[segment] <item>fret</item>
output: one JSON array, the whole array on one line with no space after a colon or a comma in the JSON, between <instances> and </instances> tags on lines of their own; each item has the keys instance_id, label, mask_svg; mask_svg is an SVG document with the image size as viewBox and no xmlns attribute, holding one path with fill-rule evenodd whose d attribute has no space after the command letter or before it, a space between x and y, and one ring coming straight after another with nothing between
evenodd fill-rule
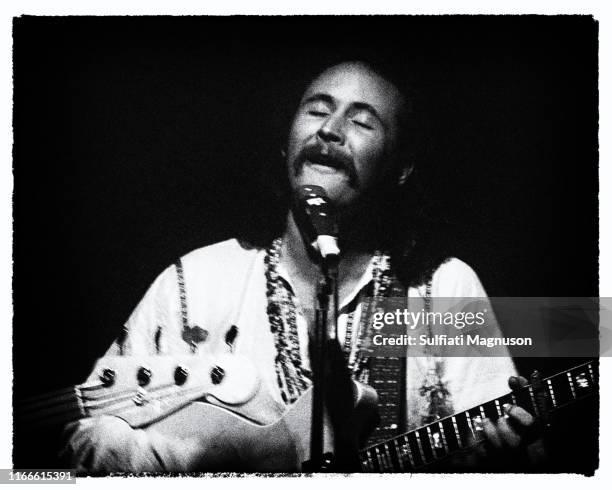
<instances>
[{"instance_id":1,"label":"fret","mask_svg":"<svg viewBox=\"0 0 612 490\"><path fill-rule=\"evenodd\" d=\"M415 435L420 453L424 463L425 464L433 461L433 451L428 441L427 434L425 430L416 430Z\"/></svg>"},{"instance_id":2,"label":"fret","mask_svg":"<svg viewBox=\"0 0 612 490\"><path fill-rule=\"evenodd\" d=\"M551 379L547 379L547 385L549 392L550 399L552 403L553 408L557 408L557 404L553 387Z\"/></svg>"},{"instance_id":3,"label":"fret","mask_svg":"<svg viewBox=\"0 0 612 490\"><path fill-rule=\"evenodd\" d=\"M471 442L471 436L472 430L468 420L470 420L469 414L466 411L453 417L459 432L460 438L460 443L461 447L467 447Z\"/></svg>"},{"instance_id":4,"label":"fret","mask_svg":"<svg viewBox=\"0 0 612 490\"><path fill-rule=\"evenodd\" d=\"M455 416L445 419L441 422L444 429L446 435L445 440L448 446L450 452L454 451L461 448L461 441L455 418Z\"/></svg>"},{"instance_id":5,"label":"fret","mask_svg":"<svg viewBox=\"0 0 612 490\"><path fill-rule=\"evenodd\" d=\"M429 425L427 426L426 426L423 432L422 431L423 436L426 440L428 443L427 447L432 449L432 455L435 459L435 443L430 425Z\"/></svg>"},{"instance_id":6,"label":"fret","mask_svg":"<svg viewBox=\"0 0 612 490\"><path fill-rule=\"evenodd\" d=\"M495 403L495 408L497 413L497 417L500 418L504 416L503 412L502 411L502 407L501 407L499 399L497 399L493 402Z\"/></svg>"},{"instance_id":7,"label":"fret","mask_svg":"<svg viewBox=\"0 0 612 490\"><path fill-rule=\"evenodd\" d=\"M552 377L547 380L547 382L551 387L555 395L555 401L557 407L561 406L573 400L572 391L571 393L570 385L566 377L557 375Z\"/></svg>"},{"instance_id":8,"label":"fret","mask_svg":"<svg viewBox=\"0 0 612 490\"><path fill-rule=\"evenodd\" d=\"M594 371L591 363L590 363L586 366L588 366L588 370L591 380L592 383L595 384L595 380Z\"/></svg>"},{"instance_id":9,"label":"fret","mask_svg":"<svg viewBox=\"0 0 612 490\"><path fill-rule=\"evenodd\" d=\"M529 395L535 416L537 417L540 416L538 405L535 396L534 391L532 386L529 386L527 390L528 390Z\"/></svg>"},{"instance_id":10,"label":"fret","mask_svg":"<svg viewBox=\"0 0 612 490\"><path fill-rule=\"evenodd\" d=\"M407 469L406 461L404 455L397 438L392 440L395 448L395 450L397 457L398 465L401 472L405 472L408 468Z\"/></svg>"},{"instance_id":11,"label":"fret","mask_svg":"<svg viewBox=\"0 0 612 490\"><path fill-rule=\"evenodd\" d=\"M439 433L441 436L443 448L446 454L447 453L449 452L449 447L447 441L444 427L441 421L437 423L439 429ZM436 449L438 449L435 445Z\"/></svg>"},{"instance_id":12,"label":"fret","mask_svg":"<svg viewBox=\"0 0 612 490\"><path fill-rule=\"evenodd\" d=\"M465 412L466 421L467 421L469 428L470 432L473 438L475 436L474 431L474 429L471 416L470 416L469 412Z\"/></svg>"},{"instance_id":13,"label":"fret","mask_svg":"<svg viewBox=\"0 0 612 490\"><path fill-rule=\"evenodd\" d=\"M372 458L371 449L367 449L363 454L365 455L365 460L362 460L362 466L363 464L365 470L372 472L376 471L375 470L374 462Z\"/></svg>"},{"instance_id":14,"label":"fret","mask_svg":"<svg viewBox=\"0 0 612 490\"><path fill-rule=\"evenodd\" d=\"M415 468L421 466L425 464L425 460L417 433L413 432L408 434L407 433L407 438L413 459L415 464L414 463Z\"/></svg>"},{"instance_id":15,"label":"fret","mask_svg":"<svg viewBox=\"0 0 612 490\"><path fill-rule=\"evenodd\" d=\"M387 471L389 466L384 449L384 445L378 445L376 447L377 459L379 467L379 470L383 472Z\"/></svg>"},{"instance_id":16,"label":"fret","mask_svg":"<svg viewBox=\"0 0 612 490\"><path fill-rule=\"evenodd\" d=\"M470 429L474 441L479 442L484 440L484 436L483 419L481 412L482 406L465 412L466 416Z\"/></svg>"},{"instance_id":17,"label":"fret","mask_svg":"<svg viewBox=\"0 0 612 490\"><path fill-rule=\"evenodd\" d=\"M401 442L398 442L400 449L399 453L403 462L406 463L406 455L408 458L408 463L412 469L416 467L415 461L413 457L412 452L410 445L408 435L401 436Z\"/></svg>"},{"instance_id":18,"label":"fret","mask_svg":"<svg viewBox=\"0 0 612 490\"><path fill-rule=\"evenodd\" d=\"M494 421L499 417L499 410L496 404L497 400L493 401L487 402L481 406L481 415L483 415L483 418L487 418Z\"/></svg>"},{"instance_id":19,"label":"fret","mask_svg":"<svg viewBox=\"0 0 612 490\"><path fill-rule=\"evenodd\" d=\"M388 444L386 441L383 445L384 455L385 469L393 470L395 467L389 448Z\"/></svg>"},{"instance_id":20,"label":"fret","mask_svg":"<svg viewBox=\"0 0 612 490\"><path fill-rule=\"evenodd\" d=\"M390 460L390 463L394 471L401 471L403 466L398 450L396 439L389 440L385 443Z\"/></svg>"},{"instance_id":21,"label":"fret","mask_svg":"<svg viewBox=\"0 0 612 490\"><path fill-rule=\"evenodd\" d=\"M379 471L384 471L385 467L383 457L379 448L379 446L375 446L374 448L375 456L375 460L377 464Z\"/></svg>"},{"instance_id":22,"label":"fret","mask_svg":"<svg viewBox=\"0 0 612 490\"><path fill-rule=\"evenodd\" d=\"M579 369L570 371L570 374L573 381L575 390L577 397L580 397L590 393L593 386L593 382L591 380L591 375L587 369L583 367Z\"/></svg>"},{"instance_id":23,"label":"fret","mask_svg":"<svg viewBox=\"0 0 612 490\"><path fill-rule=\"evenodd\" d=\"M516 402L515 404L529 412L530 414L534 415L536 414L535 405L535 399L530 387L526 387L520 389L513 392Z\"/></svg>"},{"instance_id":24,"label":"fret","mask_svg":"<svg viewBox=\"0 0 612 490\"><path fill-rule=\"evenodd\" d=\"M432 457L434 460L446 455L445 445L444 444L442 435L440 432L438 427L435 426L438 424L431 424L426 427L427 440L429 441L429 445L431 448L432 453Z\"/></svg>"},{"instance_id":25,"label":"fret","mask_svg":"<svg viewBox=\"0 0 612 490\"><path fill-rule=\"evenodd\" d=\"M576 393L573 379L569 371L566 374L568 379L571 392L573 399L576 399Z\"/></svg>"}]
</instances>

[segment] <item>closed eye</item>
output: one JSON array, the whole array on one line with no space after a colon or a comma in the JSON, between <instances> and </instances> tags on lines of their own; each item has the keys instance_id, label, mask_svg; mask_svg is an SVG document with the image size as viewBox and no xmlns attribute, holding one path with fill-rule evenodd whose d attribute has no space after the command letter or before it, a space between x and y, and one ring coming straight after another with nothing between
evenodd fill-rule
<instances>
[{"instance_id":1,"label":"closed eye","mask_svg":"<svg viewBox=\"0 0 612 490\"><path fill-rule=\"evenodd\" d=\"M328 115L328 113L322 111L310 110L306 112L310 115L318 117L323 117Z\"/></svg>"},{"instance_id":2,"label":"closed eye","mask_svg":"<svg viewBox=\"0 0 612 490\"><path fill-rule=\"evenodd\" d=\"M365 129L371 130L375 129L370 125L362 122L358 120L353 120L353 123L360 127L361 127Z\"/></svg>"}]
</instances>

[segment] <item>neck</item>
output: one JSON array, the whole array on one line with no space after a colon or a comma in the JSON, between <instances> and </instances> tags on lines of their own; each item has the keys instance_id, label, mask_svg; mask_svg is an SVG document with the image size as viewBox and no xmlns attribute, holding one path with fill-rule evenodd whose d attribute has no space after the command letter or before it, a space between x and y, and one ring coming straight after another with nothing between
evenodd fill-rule
<instances>
[{"instance_id":1,"label":"neck","mask_svg":"<svg viewBox=\"0 0 612 490\"><path fill-rule=\"evenodd\" d=\"M295 220L292 212L288 212L287 225L284 232L281 253L281 262L293 277L306 281L315 285L320 276L320 257L305 241ZM344 235L339 238L341 249L339 267L339 284L345 282L356 276L362 275L374 252L367 247L364 242Z\"/></svg>"}]
</instances>

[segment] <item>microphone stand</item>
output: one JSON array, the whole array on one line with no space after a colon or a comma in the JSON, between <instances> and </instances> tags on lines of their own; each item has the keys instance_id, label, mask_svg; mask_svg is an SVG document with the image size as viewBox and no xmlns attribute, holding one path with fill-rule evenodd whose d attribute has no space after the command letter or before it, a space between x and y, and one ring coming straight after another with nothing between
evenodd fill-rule
<instances>
[{"instance_id":1,"label":"microphone stand","mask_svg":"<svg viewBox=\"0 0 612 490\"><path fill-rule=\"evenodd\" d=\"M325 373L328 356L328 351L327 347L329 343L328 314L331 299L333 309L334 329L334 335L337 340L338 322L338 287L337 283L338 271L338 256L330 255L323 259L322 274L317 286L316 299L315 331L313 337L313 345L311 351L313 380L312 403L312 419L311 432L310 471L317 472L329 470L328 462L324 460L323 448L324 440L324 425L325 403L327 390Z\"/></svg>"},{"instance_id":2,"label":"microphone stand","mask_svg":"<svg viewBox=\"0 0 612 490\"><path fill-rule=\"evenodd\" d=\"M295 219L302 224L301 231L306 242L318 250L323 258L321 265L321 277L317 284L315 325L310 346L310 354L313 378L310 456L309 464L304 467L311 471L330 471L330 466L323 455L324 445L325 415L329 415L330 424L334 439L334 450L339 466L348 467L347 461L356 459L347 457L355 451L349 449L346 424L353 401L352 384L344 356L338 342L338 276L339 250L337 244L338 229L334 216L334 209L324 189L315 185L300 186L297 194ZM327 318L332 304L334 328L332 340Z\"/></svg>"}]
</instances>

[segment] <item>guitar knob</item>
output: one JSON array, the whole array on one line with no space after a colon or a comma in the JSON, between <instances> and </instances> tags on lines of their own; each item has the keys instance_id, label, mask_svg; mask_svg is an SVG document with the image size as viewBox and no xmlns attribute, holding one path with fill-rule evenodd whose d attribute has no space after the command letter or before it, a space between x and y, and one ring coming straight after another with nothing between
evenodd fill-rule
<instances>
[{"instance_id":1,"label":"guitar knob","mask_svg":"<svg viewBox=\"0 0 612 490\"><path fill-rule=\"evenodd\" d=\"M137 375L137 379L139 386L145 386L149 384L152 376L152 373L150 369L146 367L140 367L138 370Z\"/></svg>"},{"instance_id":2,"label":"guitar knob","mask_svg":"<svg viewBox=\"0 0 612 490\"><path fill-rule=\"evenodd\" d=\"M187 380L189 372L187 368L183 366L178 366L175 370L174 377L176 386L177 385L183 385Z\"/></svg>"},{"instance_id":3,"label":"guitar knob","mask_svg":"<svg viewBox=\"0 0 612 490\"><path fill-rule=\"evenodd\" d=\"M218 366L214 366L211 371L211 375L210 373L212 383L216 385L220 383L223 379L225 375L225 371L220 367Z\"/></svg>"},{"instance_id":4,"label":"guitar knob","mask_svg":"<svg viewBox=\"0 0 612 490\"><path fill-rule=\"evenodd\" d=\"M109 387L113 385L115 380L116 374L114 370L107 368L102 370L101 375L100 373L99 378L102 383L104 387Z\"/></svg>"}]
</instances>

